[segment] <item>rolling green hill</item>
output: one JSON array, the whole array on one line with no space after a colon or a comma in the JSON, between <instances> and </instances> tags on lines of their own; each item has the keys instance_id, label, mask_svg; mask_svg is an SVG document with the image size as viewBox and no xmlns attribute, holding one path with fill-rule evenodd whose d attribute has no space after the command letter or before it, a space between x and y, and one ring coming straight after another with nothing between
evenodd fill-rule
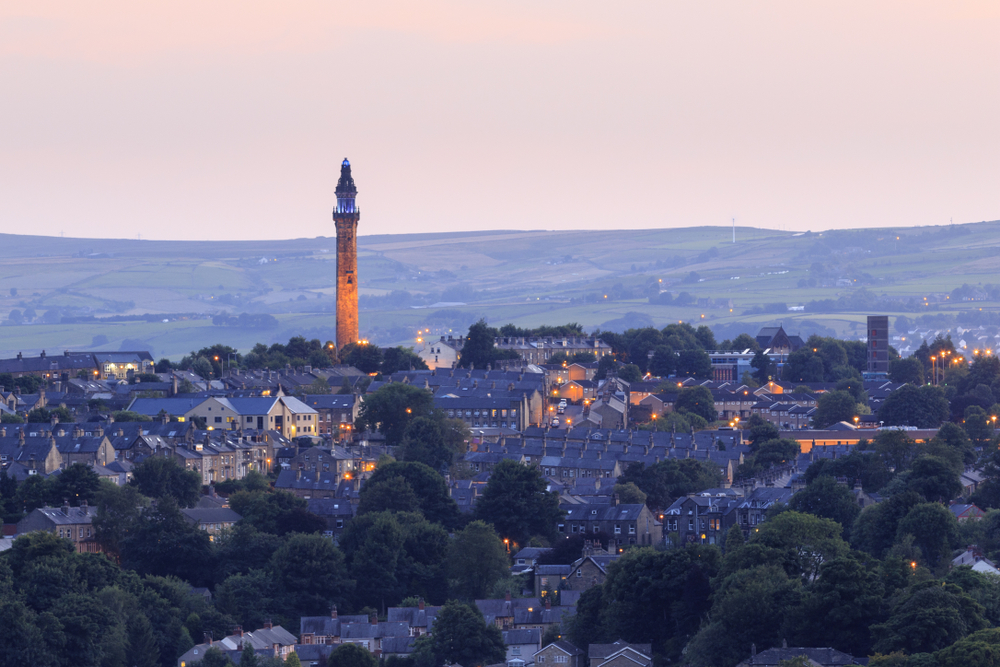
<instances>
[{"instance_id":1,"label":"rolling green hill","mask_svg":"<svg viewBox=\"0 0 1000 667\"><path fill-rule=\"evenodd\" d=\"M865 314L876 312L905 317L939 327L954 323L995 325L1000 296L1000 221L951 226L795 233L737 227L737 244L726 227L649 230L567 231L495 231L359 237L361 328L368 338L383 344L412 343L420 329L431 335L462 331L475 319L528 326L569 322L611 328L676 321L705 321L726 338L738 329L752 331L764 323L781 321L791 332L861 333ZM333 334L335 242L333 238L210 242L103 240L0 235L0 352L0 356L63 349L115 349L146 345L158 356L176 357L206 344L224 342L244 350L258 342L278 342L300 333L325 339ZM274 315L271 325L257 330L213 325L211 316L223 312Z\"/></svg>"}]
</instances>

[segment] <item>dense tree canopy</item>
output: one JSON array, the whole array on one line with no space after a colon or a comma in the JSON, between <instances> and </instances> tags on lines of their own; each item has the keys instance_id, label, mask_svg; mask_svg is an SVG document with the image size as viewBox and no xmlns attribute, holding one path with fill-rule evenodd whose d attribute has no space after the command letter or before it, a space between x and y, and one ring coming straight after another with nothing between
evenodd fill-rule
<instances>
[{"instance_id":1,"label":"dense tree canopy","mask_svg":"<svg viewBox=\"0 0 1000 667\"><path fill-rule=\"evenodd\" d=\"M535 535L554 539L556 524L562 515L557 494L547 490L547 484L539 469L533 466L526 466L512 460L503 460L495 466L484 490L475 507L475 517L494 526L501 536L519 545L526 545L529 538Z\"/></svg>"}]
</instances>

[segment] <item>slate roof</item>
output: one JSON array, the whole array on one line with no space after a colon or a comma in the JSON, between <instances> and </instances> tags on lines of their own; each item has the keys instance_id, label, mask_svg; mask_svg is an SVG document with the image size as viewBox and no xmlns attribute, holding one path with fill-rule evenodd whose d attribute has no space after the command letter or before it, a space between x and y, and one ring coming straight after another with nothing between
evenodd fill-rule
<instances>
[{"instance_id":1,"label":"slate roof","mask_svg":"<svg viewBox=\"0 0 1000 667\"><path fill-rule=\"evenodd\" d=\"M625 648L630 648L648 657L652 657L651 644L630 644L621 640L608 644L589 644L588 657L591 659L604 659L613 654Z\"/></svg>"},{"instance_id":2,"label":"slate roof","mask_svg":"<svg viewBox=\"0 0 1000 667\"><path fill-rule=\"evenodd\" d=\"M206 398L180 398L176 397L164 398L150 398L140 397L133 400L127 410L150 416L157 416L162 410L172 416L183 416L198 406L205 402Z\"/></svg>"},{"instance_id":3,"label":"slate roof","mask_svg":"<svg viewBox=\"0 0 1000 667\"><path fill-rule=\"evenodd\" d=\"M389 607L387 611L387 621L407 623L409 627L429 629L432 626L433 622L441 607L425 606L424 610L417 607Z\"/></svg>"},{"instance_id":4,"label":"slate roof","mask_svg":"<svg viewBox=\"0 0 1000 667\"><path fill-rule=\"evenodd\" d=\"M234 523L240 520L242 516L233 510L228 508L202 508L196 507L181 509L180 511L188 520L195 524L222 523Z\"/></svg>"}]
</instances>

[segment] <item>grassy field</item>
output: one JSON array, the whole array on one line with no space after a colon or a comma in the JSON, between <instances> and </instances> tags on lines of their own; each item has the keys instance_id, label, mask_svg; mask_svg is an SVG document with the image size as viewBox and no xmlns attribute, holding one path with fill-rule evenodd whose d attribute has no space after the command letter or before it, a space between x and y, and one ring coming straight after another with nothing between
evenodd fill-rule
<instances>
[{"instance_id":1,"label":"grassy field","mask_svg":"<svg viewBox=\"0 0 1000 667\"><path fill-rule=\"evenodd\" d=\"M359 237L360 291L365 299L408 291L410 302L369 302L361 314L362 333L382 344L413 343L418 329L442 334L463 332L474 319L528 326L576 321L590 329L626 318L626 322L700 321L715 327L743 326L747 331L780 320L791 331L831 331L848 336L861 333L866 312L794 311L744 314L769 303L800 307L815 301L848 298L862 289L885 299L927 299L926 313L898 305L879 309L883 313L908 317L973 309L998 310L998 301L951 302L949 292L962 285L1000 285L1000 222L953 226L795 234L771 230L737 228L737 244L732 244L732 228L592 231L485 231L456 234L418 234ZM324 339L333 338L335 242L327 237L281 241L183 242L77 239L0 235L0 322L13 311L28 312L30 323L0 326L0 355L92 347L95 337L106 336L102 349L118 349L127 341L150 346L156 355L177 357L195 348L221 341L245 351L255 343L280 342L299 332ZM260 331L213 326L209 318L218 312L274 314L279 326ZM46 324L67 316L138 316L152 313L168 321L86 322L79 324ZM659 289L692 294L701 306L650 305L647 296ZM434 306L439 301L464 304Z\"/></svg>"}]
</instances>

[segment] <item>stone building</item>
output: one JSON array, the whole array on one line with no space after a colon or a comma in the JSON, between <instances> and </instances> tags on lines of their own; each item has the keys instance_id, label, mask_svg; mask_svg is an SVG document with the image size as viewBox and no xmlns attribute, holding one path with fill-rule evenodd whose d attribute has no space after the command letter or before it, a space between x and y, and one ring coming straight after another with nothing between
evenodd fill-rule
<instances>
[{"instance_id":1,"label":"stone building","mask_svg":"<svg viewBox=\"0 0 1000 667\"><path fill-rule=\"evenodd\" d=\"M359 342L358 306L357 244L356 235L360 212L355 203L357 191L352 175L350 162L345 158L341 166L341 174L336 187L337 204L333 214L336 230L337 243L336 342L338 350L350 343Z\"/></svg>"}]
</instances>

